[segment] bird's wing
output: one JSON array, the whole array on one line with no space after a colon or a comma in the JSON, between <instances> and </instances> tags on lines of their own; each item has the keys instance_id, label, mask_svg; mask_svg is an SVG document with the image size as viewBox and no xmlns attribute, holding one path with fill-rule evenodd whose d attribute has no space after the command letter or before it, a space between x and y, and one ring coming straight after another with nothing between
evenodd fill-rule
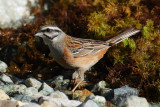
<instances>
[{"instance_id":1,"label":"bird's wing","mask_svg":"<svg viewBox=\"0 0 160 107\"><path fill-rule=\"evenodd\" d=\"M122 33L112 38L107 41L94 40L90 39L84 39L78 38L67 36L66 44L68 48L71 52L75 58L80 57L87 56L98 52L102 50L110 47L116 44L117 44L127 38L141 31L139 30L137 30L133 28L131 28Z\"/></svg>"},{"instance_id":2,"label":"bird's wing","mask_svg":"<svg viewBox=\"0 0 160 107\"><path fill-rule=\"evenodd\" d=\"M108 46L106 42L97 40L88 39L84 39L72 37L68 36L66 41L66 45L68 49L69 49L75 59L76 58L86 56L99 52L99 51L107 48Z\"/></svg>"}]
</instances>

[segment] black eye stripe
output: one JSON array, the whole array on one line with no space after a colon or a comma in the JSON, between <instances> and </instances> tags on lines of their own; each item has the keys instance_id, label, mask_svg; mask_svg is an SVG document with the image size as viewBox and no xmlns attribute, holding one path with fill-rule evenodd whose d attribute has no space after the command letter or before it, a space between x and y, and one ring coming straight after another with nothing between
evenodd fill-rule
<instances>
[{"instance_id":1,"label":"black eye stripe","mask_svg":"<svg viewBox=\"0 0 160 107\"><path fill-rule=\"evenodd\" d=\"M54 38L52 38L45 34L42 34L47 37L47 38L52 40Z\"/></svg>"},{"instance_id":2,"label":"black eye stripe","mask_svg":"<svg viewBox=\"0 0 160 107\"><path fill-rule=\"evenodd\" d=\"M48 28L47 27L46 32L50 32L52 30Z\"/></svg>"},{"instance_id":3,"label":"black eye stripe","mask_svg":"<svg viewBox=\"0 0 160 107\"><path fill-rule=\"evenodd\" d=\"M54 38L58 36L59 35L53 36L55 37L50 37L45 34L42 34L49 39L53 40Z\"/></svg>"}]
</instances>

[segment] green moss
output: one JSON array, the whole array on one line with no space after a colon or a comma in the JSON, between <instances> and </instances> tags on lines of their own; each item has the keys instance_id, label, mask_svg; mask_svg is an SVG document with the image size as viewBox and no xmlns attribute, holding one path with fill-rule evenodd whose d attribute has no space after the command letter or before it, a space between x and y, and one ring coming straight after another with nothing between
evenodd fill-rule
<instances>
[{"instance_id":1,"label":"green moss","mask_svg":"<svg viewBox=\"0 0 160 107\"><path fill-rule=\"evenodd\" d=\"M146 24L143 28L143 32L142 30L144 38L146 39L153 40L154 38L152 36L154 31L153 22L152 20L148 20L147 19Z\"/></svg>"},{"instance_id":2,"label":"green moss","mask_svg":"<svg viewBox=\"0 0 160 107\"><path fill-rule=\"evenodd\" d=\"M123 42L124 47L126 47L128 44L129 46L133 52L136 48L136 44L134 40L132 39L125 39Z\"/></svg>"},{"instance_id":3,"label":"green moss","mask_svg":"<svg viewBox=\"0 0 160 107\"><path fill-rule=\"evenodd\" d=\"M88 24L88 30L93 32L96 34L94 35L101 36L105 36L107 31L109 31L107 30L111 28L110 27L107 23L107 19L105 18L105 14L104 14L100 12L96 13L98 12L95 12L91 13L88 19L89 23Z\"/></svg>"},{"instance_id":4,"label":"green moss","mask_svg":"<svg viewBox=\"0 0 160 107\"><path fill-rule=\"evenodd\" d=\"M142 29L142 26L140 22L139 24L139 21L132 17L127 17L121 20L117 19L115 20L116 22L116 26L114 27L118 28L121 27L119 28L126 27L135 27L137 29Z\"/></svg>"}]
</instances>

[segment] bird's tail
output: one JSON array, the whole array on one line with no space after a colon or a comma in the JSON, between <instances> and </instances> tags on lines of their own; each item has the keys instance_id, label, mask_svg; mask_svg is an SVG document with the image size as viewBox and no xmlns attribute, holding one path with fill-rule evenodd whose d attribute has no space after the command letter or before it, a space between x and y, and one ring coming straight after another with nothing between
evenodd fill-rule
<instances>
[{"instance_id":1,"label":"bird's tail","mask_svg":"<svg viewBox=\"0 0 160 107\"><path fill-rule=\"evenodd\" d=\"M110 47L116 44L117 44L127 38L141 31L139 30L137 30L133 28L131 28L118 35L112 38L105 42L108 43Z\"/></svg>"}]
</instances>

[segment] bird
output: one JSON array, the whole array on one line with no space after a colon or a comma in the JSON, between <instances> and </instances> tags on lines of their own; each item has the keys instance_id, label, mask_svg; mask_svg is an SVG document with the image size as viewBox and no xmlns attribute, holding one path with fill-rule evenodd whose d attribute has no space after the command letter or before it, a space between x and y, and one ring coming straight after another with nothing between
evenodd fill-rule
<instances>
[{"instance_id":1,"label":"bird","mask_svg":"<svg viewBox=\"0 0 160 107\"><path fill-rule=\"evenodd\" d=\"M127 38L135 34L141 31L133 28L131 28L127 29L127 30L120 34L106 41L96 40L90 39L86 39L74 37L68 35L64 32L58 27L53 25L45 25L41 27L40 27L38 31L34 36L37 37L39 37L43 39L44 44L48 46L50 51L52 55L54 60L60 65L65 68L74 70L74 74L73 72L72 77L74 79L77 84L75 86L72 90L73 93L80 84L81 84L84 79L84 73L88 70L94 65L102 58L109 48L117 44Z\"/></svg>"}]
</instances>

